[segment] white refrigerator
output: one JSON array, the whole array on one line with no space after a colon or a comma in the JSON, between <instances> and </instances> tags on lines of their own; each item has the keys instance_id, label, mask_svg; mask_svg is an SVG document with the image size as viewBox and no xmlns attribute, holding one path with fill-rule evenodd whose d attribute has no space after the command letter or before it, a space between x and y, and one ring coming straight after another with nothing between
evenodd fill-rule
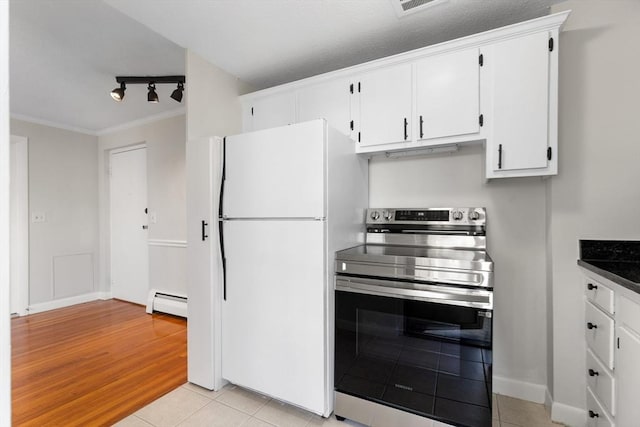
<instances>
[{"instance_id":1,"label":"white refrigerator","mask_svg":"<svg viewBox=\"0 0 640 427\"><path fill-rule=\"evenodd\" d=\"M222 313L222 379L327 417L333 410L334 293L333 288L334 252L364 242L363 220L368 201L368 164L355 154L354 141L329 127L323 119L303 123L226 137L223 150L223 177L221 186L219 235L223 268Z\"/></svg>"}]
</instances>

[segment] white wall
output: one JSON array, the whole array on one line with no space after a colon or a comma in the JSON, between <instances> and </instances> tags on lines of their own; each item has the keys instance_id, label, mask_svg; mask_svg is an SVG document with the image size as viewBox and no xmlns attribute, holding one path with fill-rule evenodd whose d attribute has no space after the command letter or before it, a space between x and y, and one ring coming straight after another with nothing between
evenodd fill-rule
<instances>
[{"instance_id":1,"label":"white wall","mask_svg":"<svg viewBox=\"0 0 640 427\"><path fill-rule=\"evenodd\" d=\"M9 200L10 196L9 177L9 70L8 66L9 54L9 25L8 21L9 9L9 1L1 0L0 5L0 426L5 427L11 426L11 358L9 292L10 283L9 276Z\"/></svg>"},{"instance_id":2,"label":"white wall","mask_svg":"<svg viewBox=\"0 0 640 427\"><path fill-rule=\"evenodd\" d=\"M545 184L541 178L525 178L485 181L483 177L484 149L479 145L462 148L458 153L418 158L388 159L370 159L370 184L369 189L370 207L464 207L475 206L487 208L487 230L488 251L495 263L494 320L494 391L539 401L543 400L547 381L546 362L546 314L545 226Z\"/></svg>"},{"instance_id":3,"label":"white wall","mask_svg":"<svg viewBox=\"0 0 640 427\"><path fill-rule=\"evenodd\" d=\"M97 137L80 133L13 119L11 123L11 134L27 137L29 141L29 201L30 215L44 212L46 220L38 223L30 222L29 255L29 308L55 300L93 293L96 289L98 265L98 213L97 178L95 172L97 168Z\"/></svg>"},{"instance_id":4,"label":"white wall","mask_svg":"<svg viewBox=\"0 0 640 427\"><path fill-rule=\"evenodd\" d=\"M559 175L548 182L550 202L550 228L549 233L553 287L553 392L554 402L585 409L585 361L583 292L580 272L576 264L579 239L640 239L640 228L638 217L640 210L640 122L638 118L640 93L640 57L637 46L640 35L640 1L596 1L566 1L553 7L553 11L573 9L560 38L560 84Z\"/></svg>"},{"instance_id":5,"label":"white wall","mask_svg":"<svg viewBox=\"0 0 640 427\"><path fill-rule=\"evenodd\" d=\"M241 107L238 99L239 95L249 92L250 87L235 77L229 74L187 49L186 57L187 91L187 140L212 136L218 136L223 137L241 132Z\"/></svg>"},{"instance_id":6,"label":"white wall","mask_svg":"<svg viewBox=\"0 0 640 427\"><path fill-rule=\"evenodd\" d=\"M156 214L157 223L149 223L149 287L186 295L186 197L185 174L185 115L180 111L178 115L132 126L128 126L121 130L113 131L99 136L98 173L100 193L100 225L101 267L100 288L106 291L110 289L109 232L109 181L108 170L110 149L145 143L147 148L147 168L148 212Z\"/></svg>"}]
</instances>

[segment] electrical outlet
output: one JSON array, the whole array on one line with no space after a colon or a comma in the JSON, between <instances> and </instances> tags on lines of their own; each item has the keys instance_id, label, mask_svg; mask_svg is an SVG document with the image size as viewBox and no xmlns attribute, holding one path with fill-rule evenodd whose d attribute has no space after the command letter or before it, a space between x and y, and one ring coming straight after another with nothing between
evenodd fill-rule
<instances>
[{"instance_id":1,"label":"electrical outlet","mask_svg":"<svg viewBox=\"0 0 640 427\"><path fill-rule=\"evenodd\" d=\"M153 211L149 213L149 222L152 224L156 224L157 222L157 213L154 211Z\"/></svg>"},{"instance_id":2,"label":"electrical outlet","mask_svg":"<svg viewBox=\"0 0 640 427\"><path fill-rule=\"evenodd\" d=\"M34 223L41 223L46 221L46 217L44 212L32 212L31 217L31 221Z\"/></svg>"}]
</instances>

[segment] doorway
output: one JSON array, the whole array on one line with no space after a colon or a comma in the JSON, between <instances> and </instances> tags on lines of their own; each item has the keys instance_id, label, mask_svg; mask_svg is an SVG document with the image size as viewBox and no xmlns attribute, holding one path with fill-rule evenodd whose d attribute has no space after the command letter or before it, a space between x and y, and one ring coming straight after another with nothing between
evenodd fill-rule
<instances>
[{"instance_id":1,"label":"doorway","mask_svg":"<svg viewBox=\"0 0 640 427\"><path fill-rule=\"evenodd\" d=\"M10 311L12 315L26 315L29 301L29 252L28 169L28 140L24 137L11 135L10 140L10 246Z\"/></svg>"},{"instance_id":2,"label":"doorway","mask_svg":"<svg viewBox=\"0 0 640 427\"><path fill-rule=\"evenodd\" d=\"M111 272L111 288L113 298L144 305L146 304L148 289L148 230L147 207L147 173L146 146L143 144L110 151L110 230L111 242L110 246Z\"/></svg>"}]
</instances>

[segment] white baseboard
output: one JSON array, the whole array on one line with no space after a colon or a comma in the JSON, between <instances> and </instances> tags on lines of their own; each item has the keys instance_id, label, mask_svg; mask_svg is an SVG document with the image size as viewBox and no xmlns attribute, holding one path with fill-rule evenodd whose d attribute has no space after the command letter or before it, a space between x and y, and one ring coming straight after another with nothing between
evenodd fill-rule
<instances>
[{"instance_id":1,"label":"white baseboard","mask_svg":"<svg viewBox=\"0 0 640 427\"><path fill-rule=\"evenodd\" d=\"M585 410L578 408L555 402L552 405L551 417L552 421L561 423L571 427L585 427L587 424L587 415Z\"/></svg>"},{"instance_id":2,"label":"white baseboard","mask_svg":"<svg viewBox=\"0 0 640 427\"><path fill-rule=\"evenodd\" d=\"M71 297L59 299L31 305L27 309L29 314L33 314L74 305L101 299L110 299L111 295L110 292L95 292Z\"/></svg>"},{"instance_id":3,"label":"white baseboard","mask_svg":"<svg viewBox=\"0 0 640 427\"><path fill-rule=\"evenodd\" d=\"M530 383L494 375L493 378L492 388L494 393L508 396L541 404L545 403L548 392L545 385Z\"/></svg>"}]
</instances>

